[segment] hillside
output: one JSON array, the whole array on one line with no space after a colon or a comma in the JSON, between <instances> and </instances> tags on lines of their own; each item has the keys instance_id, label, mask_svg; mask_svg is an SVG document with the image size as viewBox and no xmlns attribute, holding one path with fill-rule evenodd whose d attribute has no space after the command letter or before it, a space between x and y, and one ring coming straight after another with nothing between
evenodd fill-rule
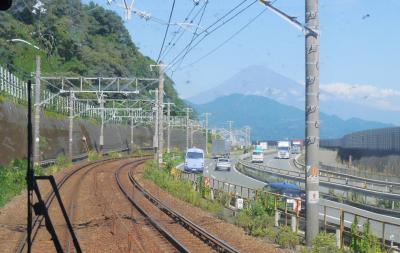
<instances>
[{"instance_id":1,"label":"hillside","mask_svg":"<svg viewBox=\"0 0 400 253\"><path fill-rule=\"evenodd\" d=\"M304 87L292 80L266 67L262 66L254 65L245 68L225 81L211 89L190 98L188 100L194 103L199 104L210 102L220 96L225 96L233 94L252 95L262 96L271 98L281 103L298 107L302 105L304 99L302 96Z\"/></svg>"},{"instance_id":2,"label":"hillside","mask_svg":"<svg viewBox=\"0 0 400 253\"><path fill-rule=\"evenodd\" d=\"M267 97L285 105L293 106L302 110L304 107L305 93L304 86L300 82L287 77L283 74L278 73L266 66L260 65L251 65L244 68L226 80L220 83L216 83L214 87L187 99L196 104L202 104L210 102L219 97L233 94L252 95ZM393 108L386 108L378 105L385 104L396 104L393 100L398 99L394 96L388 96L384 97L386 101L382 102L372 99L373 95L361 95L363 89L367 90L372 87L367 86L362 89L359 86L361 93L352 98L336 92L326 84L320 83L320 106L322 111L331 115L336 115L345 119L350 119L353 117L373 121L377 121L396 124L400 124L398 115L398 111ZM358 87L356 83L353 87Z\"/></svg>"},{"instance_id":3,"label":"hillside","mask_svg":"<svg viewBox=\"0 0 400 253\"><path fill-rule=\"evenodd\" d=\"M42 74L67 75L72 76L77 75L86 76L157 77L157 70L151 71L149 65L155 62L151 59L141 54L139 50L134 44L128 31L125 27L122 19L119 15L96 4L92 3L88 5L82 4L80 0L42 0L46 13L38 14L32 14L34 1L16 0L13 6L9 11L0 13L0 65L7 68L20 76L26 76L34 70L35 55L39 52L23 43L12 43L7 40L18 38L26 40L38 46L43 50L39 53L42 57ZM167 77L165 85L166 96L177 105L176 109L184 108L184 102L178 96L171 79ZM158 85L154 84L145 88L142 96L147 96L146 91L153 89Z\"/></svg>"},{"instance_id":4,"label":"hillside","mask_svg":"<svg viewBox=\"0 0 400 253\"><path fill-rule=\"evenodd\" d=\"M192 105L199 113L208 112L212 114L209 119L210 125L215 126L221 126L226 125L227 120L234 120L234 127L252 126L252 139L265 139L276 140L286 138L304 138L304 111L294 107L281 104L271 99L261 96L233 94L228 96L220 97L211 102L199 105ZM355 118L344 120L336 116L331 116L321 112L321 138L337 138L351 132L366 129L388 127L392 125L371 121L367 121Z\"/></svg>"}]
</instances>

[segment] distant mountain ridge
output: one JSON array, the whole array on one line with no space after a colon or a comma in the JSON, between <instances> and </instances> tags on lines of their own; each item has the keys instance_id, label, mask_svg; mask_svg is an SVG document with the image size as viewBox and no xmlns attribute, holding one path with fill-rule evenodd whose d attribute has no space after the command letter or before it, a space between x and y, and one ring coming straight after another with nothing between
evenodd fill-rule
<instances>
[{"instance_id":1,"label":"distant mountain ridge","mask_svg":"<svg viewBox=\"0 0 400 253\"><path fill-rule=\"evenodd\" d=\"M272 70L268 67L255 65L247 67L220 84L208 90L186 99L191 102L197 104L207 103L219 97L233 94L252 95L267 97L285 105L293 106L299 109L303 109L305 101L305 90L304 85ZM368 120L385 122L389 123L400 124L399 112L387 109L383 109L370 103L365 103L365 99L362 103L354 99L349 99L339 94L330 93L324 89L325 85L321 83L320 90L320 107L323 112L333 115L337 115L342 118L347 119L354 117Z\"/></svg>"},{"instance_id":2,"label":"distant mountain ridge","mask_svg":"<svg viewBox=\"0 0 400 253\"><path fill-rule=\"evenodd\" d=\"M304 92L302 86L294 81L268 68L261 66L249 66L219 85L209 90L187 99L190 101L197 104L201 104L209 102L221 96L225 96L233 94L254 95L263 96L275 99L279 102L295 106L301 106L301 103L304 99L302 95Z\"/></svg>"},{"instance_id":3,"label":"distant mountain ridge","mask_svg":"<svg viewBox=\"0 0 400 253\"><path fill-rule=\"evenodd\" d=\"M305 130L304 131L305 121L304 111L295 107L282 104L266 97L251 95L232 94L232 95L220 97L208 103L198 105L192 104L198 113L210 112L209 123L212 126L225 126L228 120L234 121L234 127L242 127L248 124L252 129L252 139L264 139L277 140L287 138L304 138ZM368 121L356 118L344 120L336 116L332 116L324 113L320 113L321 125L321 138L339 138L346 134L357 131L367 129L389 127L394 125L372 121Z\"/></svg>"}]
</instances>

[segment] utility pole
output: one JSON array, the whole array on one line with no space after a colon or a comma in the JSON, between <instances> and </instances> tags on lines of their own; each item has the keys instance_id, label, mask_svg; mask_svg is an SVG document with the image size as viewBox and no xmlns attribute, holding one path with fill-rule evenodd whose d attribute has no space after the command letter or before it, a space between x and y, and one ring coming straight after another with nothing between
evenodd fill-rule
<instances>
[{"instance_id":1,"label":"utility pole","mask_svg":"<svg viewBox=\"0 0 400 253\"><path fill-rule=\"evenodd\" d=\"M35 85L35 105L34 126L34 147L33 154L34 160L33 158L34 165L39 165L40 159L40 149L39 145L40 141L40 112L41 104L40 106L41 100L40 96L41 90L41 86L40 82L41 82L40 78L41 74L41 60L40 56L36 56L36 64Z\"/></svg>"},{"instance_id":2,"label":"utility pole","mask_svg":"<svg viewBox=\"0 0 400 253\"><path fill-rule=\"evenodd\" d=\"M208 117L210 114L211 113L206 113L208 112L204 113L205 115L205 134L206 132L205 137L205 153L208 154Z\"/></svg>"},{"instance_id":3,"label":"utility pole","mask_svg":"<svg viewBox=\"0 0 400 253\"><path fill-rule=\"evenodd\" d=\"M159 93L158 89L155 89L155 112L154 129L154 133L153 144L155 151L155 161L159 160L158 159L158 143L159 145L158 136L159 138L158 131L159 121L159 117L158 112L159 114L158 105L159 105L158 100L159 98L158 91Z\"/></svg>"},{"instance_id":4,"label":"utility pole","mask_svg":"<svg viewBox=\"0 0 400 253\"><path fill-rule=\"evenodd\" d=\"M131 115L130 128L131 131L130 136L131 134L130 146L131 152L133 152L133 148L134 140L133 136L134 124L134 119L133 115Z\"/></svg>"},{"instance_id":5,"label":"utility pole","mask_svg":"<svg viewBox=\"0 0 400 253\"><path fill-rule=\"evenodd\" d=\"M320 134L319 129L320 122L319 121L319 33L307 31L305 35L305 64L306 74L305 87L306 103L305 108L306 128L305 132L306 136L305 144L306 148L305 162L306 168L306 241L307 246L312 246L312 242L319 231L319 173L318 164L319 138ZM318 0L306 0L305 15L306 26L314 31L319 31Z\"/></svg>"},{"instance_id":6,"label":"utility pole","mask_svg":"<svg viewBox=\"0 0 400 253\"><path fill-rule=\"evenodd\" d=\"M103 151L104 145L104 116L105 118L104 112L105 114L104 105L104 94L100 94L100 107L101 119L100 136L99 142L100 148L100 153L104 152Z\"/></svg>"},{"instance_id":7,"label":"utility pole","mask_svg":"<svg viewBox=\"0 0 400 253\"><path fill-rule=\"evenodd\" d=\"M194 136L193 125L191 122L190 127L190 146L193 147L194 145Z\"/></svg>"},{"instance_id":8,"label":"utility pole","mask_svg":"<svg viewBox=\"0 0 400 253\"><path fill-rule=\"evenodd\" d=\"M158 128L158 161L159 165L162 164L163 160L163 152L164 132L164 128L163 124L164 122L163 111L163 107L164 87L164 66L161 60L158 66L159 68L159 88L158 97L159 95L158 102L158 119L159 123Z\"/></svg>"},{"instance_id":9,"label":"utility pole","mask_svg":"<svg viewBox=\"0 0 400 253\"><path fill-rule=\"evenodd\" d=\"M189 147L189 119L190 121L189 117L190 109L192 109L187 107L186 110L186 149L190 148Z\"/></svg>"},{"instance_id":10,"label":"utility pole","mask_svg":"<svg viewBox=\"0 0 400 253\"><path fill-rule=\"evenodd\" d=\"M73 130L74 106L74 93L72 92L70 92L69 103L69 158L72 162L73 154L72 156L73 150Z\"/></svg>"},{"instance_id":11,"label":"utility pole","mask_svg":"<svg viewBox=\"0 0 400 253\"><path fill-rule=\"evenodd\" d=\"M229 136L231 144L232 146L233 144L233 138L232 127L233 121L228 121L229 127Z\"/></svg>"},{"instance_id":12,"label":"utility pole","mask_svg":"<svg viewBox=\"0 0 400 253\"><path fill-rule=\"evenodd\" d=\"M171 105L175 105L174 104L169 102L164 104L168 105L167 106L167 153L170 153L170 110Z\"/></svg>"}]
</instances>

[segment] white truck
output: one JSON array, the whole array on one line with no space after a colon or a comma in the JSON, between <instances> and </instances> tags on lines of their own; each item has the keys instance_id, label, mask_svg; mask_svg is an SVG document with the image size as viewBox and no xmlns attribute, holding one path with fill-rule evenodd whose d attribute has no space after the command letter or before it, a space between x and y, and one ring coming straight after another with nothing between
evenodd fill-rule
<instances>
[{"instance_id":1,"label":"white truck","mask_svg":"<svg viewBox=\"0 0 400 253\"><path fill-rule=\"evenodd\" d=\"M278 149L277 158L280 159L289 159L290 157L290 141L278 141L277 145Z\"/></svg>"},{"instance_id":2,"label":"white truck","mask_svg":"<svg viewBox=\"0 0 400 253\"><path fill-rule=\"evenodd\" d=\"M268 149L268 142L260 142L259 145L262 149L264 151Z\"/></svg>"}]
</instances>

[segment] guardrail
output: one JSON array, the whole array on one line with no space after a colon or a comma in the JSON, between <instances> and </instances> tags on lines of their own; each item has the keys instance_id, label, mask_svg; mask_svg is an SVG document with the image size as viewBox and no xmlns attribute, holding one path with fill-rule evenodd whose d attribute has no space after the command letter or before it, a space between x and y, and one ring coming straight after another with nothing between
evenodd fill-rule
<instances>
[{"instance_id":1,"label":"guardrail","mask_svg":"<svg viewBox=\"0 0 400 253\"><path fill-rule=\"evenodd\" d=\"M345 236L350 237L351 227L356 217L360 228L364 223L369 222L372 233L380 239L382 246L392 249L397 249L400 244L400 223L395 223L387 220L391 218L381 220L362 215L365 211L360 209L355 208L357 212L346 211L335 203L329 203L323 204L320 203L320 228L326 231L335 231L340 235L338 239L338 244L343 248ZM293 211L288 204L290 198L261 189L256 189L212 178L208 178L208 185L212 190L214 195L221 191L228 193L234 200L238 198L244 199L246 203L263 194L273 199L272 204L275 211L275 226L283 225L287 226L291 226L293 231L298 232L299 236L305 233L300 229L304 228L305 220L303 213ZM197 186L199 175L182 171L180 178L184 180L188 180ZM302 199L302 205L306 204Z\"/></svg>"},{"instance_id":2,"label":"guardrail","mask_svg":"<svg viewBox=\"0 0 400 253\"><path fill-rule=\"evenodd\" d=\"M379 186L383 186L388 188L388 191L393 191L393 188L398 189L400 192L400 183L396 182L392 182L387 180L383 181L381 180L362 177L349 174L341 172L332 171L326 168L335 168L334 167L321 164L321 168L325 168L326 169L320 169L320 175L324 175L327 176L329 175L334 176L337 178L348 180L351 179L358 182L366 184L368 183L372 185ZM300 169L304 169L305 165L301 163L295 159L293 159L293 163L296 167Z\"/></svg>"},{"instance_id":3,"label":"guardrail","mask_svg":"<svg viewBox=\"0 0 400 253\"><path fill-rule=\"evenodd\" d=\"M383 198L394 201L400 201L400 193L389 192L389 188L387 191L383 191L376 188L376 186L371 188L366 188L367 185L358 186L356 185L350 185L350 180L347 181L347 184L342 184L339 182L335 182L336 178L332 177L328 177L327 180L320 176L320 185L330 188L341 190L349 191L349 190L373 197L381 199ZM277 176L285 178L302 183L304 183L305 176L303 171L299 171L287 170L273 167L264 165L260 165L250 164L241 160L239 164L260 172L261 173L266 173Z\"/></svg>"}]
</instances>

